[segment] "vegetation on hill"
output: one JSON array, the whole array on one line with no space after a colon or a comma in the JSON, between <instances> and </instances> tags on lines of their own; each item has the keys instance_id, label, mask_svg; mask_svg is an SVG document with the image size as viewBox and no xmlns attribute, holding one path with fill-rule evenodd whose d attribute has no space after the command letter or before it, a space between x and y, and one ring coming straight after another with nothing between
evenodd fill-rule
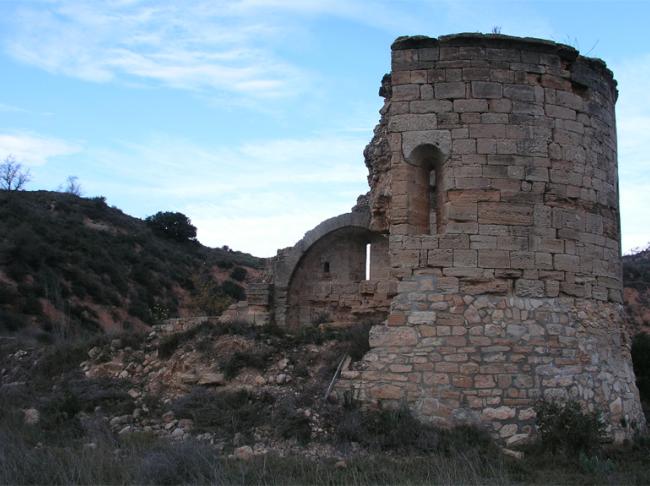
<instances>
[{"instance_id":1,"label":"vegetation on hill","mask_svg":"<svg viewBox=\"0 0 650 486\"><path fill-rule=\"evenodd\" d=\"M623 256L623 276L626 287L633 288L642 291L647 291L650 287L650 247L628 255Z\"/></svg>"},{"instance_id":2,"label":"vegetation on hill","mask_svg":"<svg viewBox=\"0 0 650 486\"><path fill-rule=\"evenodd\" d=\"M625 289L624 294L624 299L627 317L628 326L631 336L641 332L650 332L650 247L632 254L623 256L623 276Z\"/></svg>"},{"instance_id":3,"label":"vegetation on hill","mask_svg":"<svg viewBox=\"0 0 650 486\"><path fill-rule=\"evenodd\" d=\"M201 314L222 311L230 302L246 297L242 283L228 277L228 273L241 266L251 268L260 267L262 261L250 255L223 249L210 249L196 242L188 231L194 228L183 214L177 213L160 213L148 224L107 205L104 198L82 198L72 194L42 191L28 192L0 191L0 332L12 332L40 327L40 337L47 340L56 332L73 333L93 332L103 328L128 328L154 323L163 318L176 316L183 309ZM172 214L166 232L160 219L167 214ZM215 271L220 267L226 275L220 280L215 278Z\"/></svg>"}]
</instances>

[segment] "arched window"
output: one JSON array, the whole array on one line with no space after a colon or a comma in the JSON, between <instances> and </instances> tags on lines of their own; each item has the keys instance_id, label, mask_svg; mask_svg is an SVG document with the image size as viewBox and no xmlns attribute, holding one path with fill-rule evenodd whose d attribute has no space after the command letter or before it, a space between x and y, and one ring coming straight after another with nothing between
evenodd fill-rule
<instances>
[{"instance_id":1,"label":"arched window","mask_svg":"<svg viewBox=\"0 0 650 486\"><path fill-rule=\"evenodd\" d=\"M411 234L435 234L439 232L442 224L443 191L441 187L444 183L442 171L443 154L437 147L431 144L423 144L416 147L406 160L409 172L407 189L408 205L408 221Z\"/></svg>"}]
</instances>

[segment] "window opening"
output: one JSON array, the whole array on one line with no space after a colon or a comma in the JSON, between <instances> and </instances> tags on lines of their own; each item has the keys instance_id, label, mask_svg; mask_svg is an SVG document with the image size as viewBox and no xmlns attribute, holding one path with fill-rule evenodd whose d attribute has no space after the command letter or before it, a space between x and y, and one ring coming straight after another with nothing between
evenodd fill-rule
<instances>
[{"instance_id":1,"label":"window opening","mask_svg":"<svg viewBox=\"0 0 650 486\"><path fill-rule=\"evenodd\" d=\"M330 273L330 263L328 262L324 262L323 265L323 272L326 273Z\"/></svg>"},{"instance_id":2,"label":"window opening","mask_svg":"<svg viewBox=\"0 0 650 486\"><path fill-rule=\"evenodd\" d=\"M367 244L366 245L366 252L365 273L365 280L370 280L371 274L370 275L371 255L371 244L369 243Z\"/></svg>"}]
</instances>

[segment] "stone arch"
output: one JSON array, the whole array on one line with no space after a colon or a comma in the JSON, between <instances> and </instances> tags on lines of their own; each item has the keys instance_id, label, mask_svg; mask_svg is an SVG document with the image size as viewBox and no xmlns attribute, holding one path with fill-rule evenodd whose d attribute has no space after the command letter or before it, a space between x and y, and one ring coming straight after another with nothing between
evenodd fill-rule
<instances>
[{"instance_id":1,"label":"stone arch","mask_svg":"<svg viewBox=\"0 0 650 486\"><path fill-rule=\"evenodd\" d=\"M416 146L406 157L407 170L408 223L414 234L440 234L443 223L444 189L444 164L446 157L437 145L427 143L423 143Z\"/></svg>"},{"instance_id":2,"label":"stone arch","mask_svg":"<svg viewBox=\"0 0 650 486\"><path fill-rule=\"evenodd\" d=\"M274 262L274 298L275 320L279 326L296 326L313 320L315 315L321 308L326 309L328 298L332 301L330 309L341 321L341 315L354 309L359 310L367 303L372 308L372 296L375 292L375 288L364 288L365 272L366 244L371 243L372 255L378 268L385 268L385 271L375 271L375 276L380 280L388 277L388 244L387 237L369 230L369 215L366 211L349 213L326 220L310 231L295 246L280 251ZM376 287L376 283L368 282L365 287Z\"/></svg>"}]
</instances>

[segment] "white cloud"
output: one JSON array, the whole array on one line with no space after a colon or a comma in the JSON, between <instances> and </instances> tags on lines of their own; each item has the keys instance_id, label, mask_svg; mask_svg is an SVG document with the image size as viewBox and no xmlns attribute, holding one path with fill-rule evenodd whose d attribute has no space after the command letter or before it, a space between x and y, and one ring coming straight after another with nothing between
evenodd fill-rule
<instances>
[{"instance_id":1,"label":"white cloud","mask_svg":"<svg viewBox=\"0 0 650 486\"><path fill-rule=\"evenodd\" d=\"M117 1L85 3L74 0L35 0L31 2L9 2L11 22L6 22L3 34L5 50L15 59L51 72L96 82L123 81L145 81L193 91L226 93L247 99L299 96L314 80L310 73L279 55L291 37L291 32L305 32L305 18L336 17L395 33L406 27L428 30L422 18L386 1L379 2L335 0L186 0L179 2L169 0Z\"/></svg>"},{"instance_id":2,"label":"white cloud","mask_svg":"<svg viewBox=\"0 0 650 486\"><path fill-rule=\"evenodd\" d=\"M78 144L69 142L58 138L49 137L32 133L0 133L0 159L4 160L6 156L13 155L17 161L28 166L37 166L45 164L50 158L73 154L79 152L81 148Z\"/></svg>"},{"instance_id":3,"label":"white cloud","mask_svg":"<svg viewBox=\"0 0 650 486\"><path fill-rule=\"evenodd\" d=\"M124 144L118 149L87 152L89 163L111 177L99 174L97 182L84 177L85 187L108 195L111 200L120 199L119 205L128 212L134 212L127 201L135 199L148 201L148 210L178 210L188 215L198 229L200 242L212 246L228 245L233 248L265 256L273 255L278 248L292 245L307 231L324 219L348 211L356 202L356 196L368 190L362 152L366 142L365 138L326 134L297 139L262 140L226 149L201 145L191 141L167 136L158 136L136 144Z\"/></svg>"},{"instance_id":4,"label":"white cloud","mask_svg":"<svg viewBox=\"0 0 650 486\"><path fill-rule=\"evenodd\" d=\"M267 216L258 216L248 213L241 215L235 212L230 213L229 208L218 205L187 206L184 210L198 229L198 238L205 245L217 247L227 245L234 249L250 253L257 256L269 257L275 255L277 250L294 244L301 239L304 233L326 219L339 214L349 211L352 204L335 204L320 205L317 209L302 205L296 200L297 204L285 206L275 214ZM256 204L267 204L267 200L260 198Z\"/></svg>"},{"instance_id":5,"label":"white cloud","mask_svg":"<svg viewBox=\"0 0 650 486\"><path fill-rule=\"evenodd\" d=\"M52 0L20 4L16 7L12 24L6 29L4 42L6 51L16 59L48 71L97 82L140 80L150 81L176 88L200 91L221 91L254 98L276 97L299 93L308 74L293 65L278 58L267 45L274 28L254 19L228 16L228 2L189 1L185 2L115 2L86 4L69 0Z\"/></svg>"}]
</instances>

